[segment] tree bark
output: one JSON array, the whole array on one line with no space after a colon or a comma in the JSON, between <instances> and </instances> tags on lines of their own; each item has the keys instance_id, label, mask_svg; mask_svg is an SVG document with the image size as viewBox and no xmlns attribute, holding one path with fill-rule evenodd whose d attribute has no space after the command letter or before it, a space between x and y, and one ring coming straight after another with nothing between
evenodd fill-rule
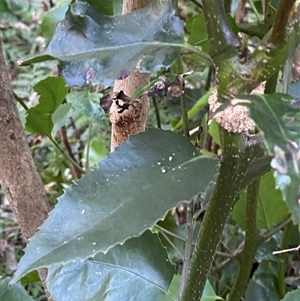
<instances>
[{"instance_id":1,"label":"tree bark","mask_svg":"<svg viewBox=\"0 0 300 301\"><path fill-rule=\"evenodd\" d=\"M111 147L111 152L119 145L128 139L129 135L138 133L145 130L146 126L147 116L149 109L149 102L148 98L145 94L139 101L139 105L134 107L130 106L129 109L119 114L119 109L115 103L112 104L110 111L110 120L112 124ZM150 74L141 73L134 71L128 77L123 80L116 80L114 87L114 91L117 92L123 90L125 94L131 97L137 88L148 83L150 79ZM144 7L152 1L150 0L123 0L123 6L122 13L125 14ZM147 26L146 19L145 24L141 24L141 26Z\"/></svg>"},{"instance_id":2,"label":"tree bark","mask_svg":"<svg viewBox=\"0 0 300 301\"><path fill-rule=\"evenodd\" d=\"M2 49L2 43L0 39L0 153L0 182L5 195L9 202L15 214L18 221L24 238L28 242L30 237L34 235L38 228L48 216L49 207L43 184L34 164L29 146L26 140L13 95L8 72L5 65ZM46 274L46 270L38 270L44 284Z\"/></svg>"}]
</instances>

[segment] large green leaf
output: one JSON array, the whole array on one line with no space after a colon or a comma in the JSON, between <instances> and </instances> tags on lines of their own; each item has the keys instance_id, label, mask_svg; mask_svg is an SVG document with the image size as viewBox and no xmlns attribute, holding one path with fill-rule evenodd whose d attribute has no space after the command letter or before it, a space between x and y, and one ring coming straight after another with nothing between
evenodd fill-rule
<instances>
[{"instance_id":1,"label":"large green leaf","mask_svg":"<svg viewBox=\"0 0 300 301\"><path fill-rule=\"evenodd\" d=\"M54 123L53 125L52 115L61 104L63 100L67 95L68 89L65 85L65 80L61 77L47 77L47 78L39 82L34 86L33 90L40 95L39 99L39 103L35 106L27 110L26 123L25 129L30 132L34 134L42 134L51 135Z\"/></svg>"},{"instance_id":2,"label":"large green leaf","mask_svg":"<svg viewBox=\"0 0 300 301\"><path fill-rule=\"evenodd\" d=\"M102 84L106 86L111 85L114 79L126 77L131 70L138 70L142 72L151 72L170 65L177 56L184 45L184 37L183 26L170 0L155 0L146 7L128 14L119 16L108 16L100 13L87 3L77 2L69 6L65 19L58 25L52 38L45 50L39 55L22 63L23 65L55 58L61 61L62 73L67 82L68 86L78 86Z\"/></svg>"},{"instance_id":3,"label":"large green leaf","mask_svg":"<svg viewBox=\"0 0 300 301\"><path fill-rule=\"evenodd\" d=\"M63 265L55 265L48 270L47 287L53 298L60 301L84 301L107 300L111 301L134 300L157 300L163 295L168 293L168 288L174 273L174 267L168 260L167 255L156 234L153 234L148 230L140 237L127 240L124 244L115 246L105 254L101 253L96 254L93 258L83 261L78 260L74 262Z\"/></svg>"},{"instance_id":4,"label":"large green leaf","mask_svg":"<svg viewBox=\"0 0 300 301\"><path fill-rule=\"evenodd\" d=\"M21 284L17 284L13 285L14 286L9 285L10 278L3 278L5 279L0 279L0 300L5 301L34 301L32 298Z\"/></svg>"},{"instance_id":5,"label":"large green leaf","mask_svg":"<svg viewBox=\"0 0 300 301\"><path fill-rule=\"evenodd\" d=\"M262 133L264 141L269 153L275 155L271 162L271 166L275 169L274 175L276 181L276 185L282 192L284 200L286 201L291 212L292 216L294 222L300 224L300 205L299 201L300 177L300 146L300 110L289 95L277 93L278 94L252 95L246 95L240 98L237 103L248 107L250 111L250 117L255 121L256 125Z\"/></svg>"},{"instance_id":6,"label":"large green leaf","mask_svg":"<svg viewBox=\"0 0 300 301\"><path fill-rule=\"evenodd\" d=\"M281 301L297 301L299 300L300 292L300 288L297 289L293 291L288 292Z\"/></svg>"},{"instance_id":7,"label":"large green leaf","mask_svg":"<svg viewBox=\"0 0 300 301\"><path fill-rule=\"evenodd\" d=\"M214 159L199 155L188 139L180 134L166 131L152 129L132 137L110 154L81 179L73 184L59 200L57 205L39 231L31 240L15 274L15 281L32 270L42 266L48 266L57 263L70 261L78 258L85 259L100 251L106 252L113 246L133 236L138 236L165 216L166 212L172 207L176 206L181 200L188 200L201 191L204 191L209 182L216 176L216 163Z\"/></svg>"},{"instance_id":8,"label":"large green leaf","mask_svg":"<svg viewBox=\"0 0 300 301\"><path fill-rule=\"evenodd\" d=\"M288 214L288 210L286 205L283 201L281 192L275 189L275 182L273 177L273 173L267 173L260 181L260 185L258 194L257 211L257 228L262 229L269 230L277 224L279 224ZM246 192L242 191L240 195L240 199L235 205L233 210L231 214L235 221L244 229L245 223L245 216L246 196Z\"/></svg>"}]
</instances>

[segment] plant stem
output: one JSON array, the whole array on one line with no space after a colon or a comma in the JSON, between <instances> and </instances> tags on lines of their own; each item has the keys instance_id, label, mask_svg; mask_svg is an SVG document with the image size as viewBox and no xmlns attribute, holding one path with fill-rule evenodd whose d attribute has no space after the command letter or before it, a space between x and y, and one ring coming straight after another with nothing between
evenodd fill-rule
<instances>
[{"instance_id":1,"label":"plant stem","mask_svg":"<svg viewBox=\"0 0 300 301\"><path fill-rule=\"evenodd\" d=\"M249 3L252 9L258 20L258 21L262 21L262 20L254 4L252 0L249 0Z\"/></svg>"},{"instance_id":2,"label":"plant stem","mask_svg":"<svg viewBox=\"0 0 300 301\"><path fill-rule=\"evenodd\" d=\"M278 283L279 297L282 298L285 296L286 292L286 288L285 281L284 282L285 277L286 263L287 253L281 253L279 256L279 270ZM292 229L293 228L293 224L291 220L290 221L286 226L285 226L283 234L283 241L282 239L281 249L285 249L288 248Z\"/></svg>"},{"instance_id":3,"label":"plant stem","mask_svg":"<svg viewBox=\"0 0 300 301\"><path fill-rule=\"evenodd\" d=\"M193 234L194 230L193 213L194 200L193 200L188 203L187 210L186 234L185 251L182 274L180 283L179 296L181 297L186 281L188 272L189 269L191 256L193 248Z\"/></svg>"},{"instance_id":4,"label":"plant stem","mask_svg":"<svg viewBox=\"0 0 300 301\"><path fill-rule=\"evenodd\" d=\"M296 0L281 0L278 7L275 17L273 25L273 27L271 35L269 42L273 43L274 45L279 47L283 46L286 42L285 38L286 34L286 26L288 22L291 11L294 5Z\"/></svg>"},{"instance_id":5,"label":"plant stem","mask_svg":"<svg viewBox=\"0 0 300 301\"><path fill-rule=\"evenodd\" d=\"M86 156L85 169L87 170L89 166L89 154L90 148L91 136L92 122L89 118L88 123L88 140L86 146L87 144Z\"/></svg>"},{"instance_id":6,"label":"plant stem","mask_svg":"<svg viewBox=\"0 0 300 301\"><path fill-rule=\"evenodd\" d=\"M187 137L189 137L189 133L188 118L188 114L186 104L186 100L185 93L183 93L180 97L181 106L183 122L184 135ZM177 66L178 72L179 74L183 74L183 68L182 64L181 57L178 57L177 62Z\"/></svg>"},{"instance_id":7,"label":"plant stem","mask_svg":"<svg viewBox=\"0 0 300 301\"><path fill-rule=\"evenodd\" d=\"M259 180L255 180L247 186L247 192L246 208L245 217L245 241L244 246L242 252L237 255L237 258L239 262L239 267L238 272L236 276L234 284L228 298L231 301L240 301L245 291L248 282L256 252L260 242L258 233L256 225L257 219L256 215L257 205L258 192L259 188Z\"/></svg>"},{"instance_id":8,"label":"plant stem","mask_svg":"<svg viewBox=\"0 0 300 301\"><path fill-rule=\"evenodd\" d=\"M186 104L186 98L184 93L180 98L181 103L181 107L182 111L183 121L184 135L187 137L189 137L189 133L188 118L188 114Z\"/></svg>"},{"instance_id":9,"label":"plant stem","mask_svg":"<svg viewBox=\"0 0 300 301\"><path fill-rule=\"evenodd\" d=\"M77 163L67 136L66 128L64 125L61 129L61 137L68 155L67 158L71 158L69 159L72 164L71 167L71 169L73 173L75 179L80 179L82 175L81 169L78 168L79 164ZM50 140L54 143L54 138L52 141L49 135ZM66 155L66 154L64 151L63 153ZM74 162L76 162L76 164L72 163ZM61 149L58 150L62 151ZM55 145L56 146L59 144Z\"/></svg>"},{"instance_id":10,"label":"plant stem","mask_svg":"<svg viewBox=\"0 0 300 301\"><path fill-rule=\"evenodd\" d=\"M260 234L261 240L261 241L265 241L266 240L282 229L288 224L292 221L292 217L290 216L284 220L280 223L274 227L269 231L265 233Z\"/></svg>"},{"instance_id":11,"label":"plant stem","mask_svg":"<svg viewBox=\"0 0 300 301\"><path fill-rule=\"evenodd\" d=\"M215 251L220 240L226 219L232 207L238 196L243 179L243 175L246 171L248 167L255 158L262 156L263 150L257 145L245 148L245 143L242 137L238 135L231 134L220 128L222 140L222 145L224 145L224 158L220 166L219 173L212 195L197 238L196 245L193 252L186 284L181 297L180 301L200 300L215 253Z\"/></svg>"},{"instance_id":12,"label":"plant stem","mask_svg":"<svg viewBox=\"0 0 300 301\"><path fill-rule=\"evenodd\" d=\"M81 168L81 166L69 156L67 155L55 140L52 136L48 136L48 137L50 140L55 146L75 167L76 165L76 167L83 175L85 172L85 170Z\"/></svg>"},{"instance_id":13,"label":"plant stem","mask_svg":"<svg viewBox=\"0 0 300 301\"><path fill-rule=\"evenodd\" d=\"M193 3L202 10L203 8L201 3L200 3L196 0L191 0L192 4Z\"/></svg>"},{"instance_id":14,"label":"plant stem","mask_svg":"<svg viewBox=\"0 0 300 301\"><path fill-rule=\"evenodd\" d=\"M235 54L235 47L239 45L239 41L235 35L232 31L227 21L224 8L223 1L215 0L203 0L202 2L204 15L206 21L207 31L209 39L209 52L212 57L223 52L224 48L228 47L234 50Z\"/></svg>"},{"instance_id":15,"label":"plant stem","mask_svg":"<svg viewBox=\"0 0 300 301\"><path fill-rule=\"evenodd\" d=\"M160 130L161 126L161 123L160 114L157 101L156 101L155 97L152 97L152 101L155 111L156 118L157 124L157 126Z\"/></svg>"}]
</instances>

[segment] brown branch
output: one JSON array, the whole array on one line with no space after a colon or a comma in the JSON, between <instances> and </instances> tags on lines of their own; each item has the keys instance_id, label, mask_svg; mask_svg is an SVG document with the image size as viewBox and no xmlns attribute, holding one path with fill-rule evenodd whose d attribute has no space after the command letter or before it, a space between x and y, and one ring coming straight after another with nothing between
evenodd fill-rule
<instances>
[{"instance_id":1,"label":"brown branch","mask_svg":"<svg viewBox=\"0 0 300 301\"><path fill-rule=\"evenodd\" d=\"M68 155L73 161L77 162L72 150L71 146L68 140L66 129L66 128L64 125L61 129L61 137ZM71 162L70 161L71 167L71 169L75 179L79 179L82 177L82 173L81 172L77 166Z\"/></svg>"},{"instance_id":2,"label":"brown branch","mask_svg":"<svg viewBox=\"0 0 300 301\"><path fill-rule=\"evenodd\" d=\"M118 107L114 101L110 109L110 120L112 124L111 147L111 152L119 145L128 139L129 135L138 133L145 130L147 117L149 109L149 102L148 97L145 95L139 99L139 107L131 107L120 114ZM122 90L127 95L131 97L138 87L142 86L148 83L151 75L137 72L133 72L123 80L116 80L114 87L114 91L117 92ZM123 3L123 14L125 14L144 7L152 1L150 0L125 0Z\"/></svg>"},{"instance_id":3,"label":"brown branch","mask_svg":"<svg viewBox=\"0 0 300 301\"><path fill-rule=\"evenodd\" d=\"M288 23L289 17L296 0L281 0L279 4L279 6L276 13L273 25L272 33L270 38L270 42L277 46L282 47L285 43L286 31L286 27Z\"/></svg>"},{"instance_id":4,"label":"brown branch","mask_svg":"<svg viewBox=\"0 0 300 301\"><path fill-rule=\"evenodd\" d=\"M0 162L0 182L5 195L9 202L15 214L18 221L24 238L28 242L47 217L50 210L42 181L36 169L23 129L14 99L7 69L5 65L2 50L2 44L0 40L0 136L0 147L1 151ZM46 274L46 270L40 269L39 273L49 300L51 300L45 285Z\"/></svg>"},{"instance_id":5,"label":"brown branch","mask_svg":"<svg viewBox=\"0 0 300 301\"><path fill-rule=\"evenodd\" d=\"M245 12L246 0L240 0L238 4L238 6L235 19L236 23L238 24L242 22L244 18L245 14Z\"/></svg>"}]
</instances>

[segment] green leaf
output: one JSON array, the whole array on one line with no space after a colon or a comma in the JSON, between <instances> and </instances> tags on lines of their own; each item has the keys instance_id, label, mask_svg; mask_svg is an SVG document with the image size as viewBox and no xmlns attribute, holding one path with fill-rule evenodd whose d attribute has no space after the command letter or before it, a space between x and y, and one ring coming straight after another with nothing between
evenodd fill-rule
<instances>
[{"instance_id":1,"label":"green leaf","mask_svg":"<svg viewBox=\"0 0 300 301\"><path fill-rule=\"evenodd\" d=\"M22 276L21 283L23 286L29 284L35 283L36 282L40 282L40 280L41 280L37 271L38 270L34 270L23 277Z\"/></svg>"},{"instance_id":2,"label":"green leaf","mask_svg":"<svg viewBox=\"0 0 300 301\"><path fill-rule=\"evenodd\" d=\"M41 25L41 30L44 36L48 41L52 35L54 30L58 23L62 21L64 18L68 8L68 5L70 1L65 2L62 6L56 7L53 8L44 14L43 17Z\"/></svg>"},{"instance_id":3,"label":"green leaf","mask_svg":"<svg viewBox=\"0 0 300 301\"><path fill-rule=\"evenodd\" d=\"M208 280L207 280L205 285L202 297L201 297L200 301L211 301L220 300L224 300L224 299L216 295L213 288Z\"/></svg>"},{"instance_id":4,"label":"green leaf","mask_svg":"<svg viewBox=\"0 0 300 301\"><path fill-rule=\"evenodd\" d=\"M243 105L249 108L250 112L250 117L255 121L256 125L263 133L263 137L269 152L270 153L274 153L275 144L285 151L287 150L287 145L288 141L300 141L300 133L299 129L300 115L300 108L293 107L291 103L292 97L286 94L276 93L278 94L270 94L250 95L238 96L238 105Z\"/></svg>"},{"instance_id":5,"label":"green leaf","mask_svg":"<svg viewBox=\"0 0 300 301\"><path fill-rule=\"evenodd\" d=\"M89 161L90 165L94 165L105 157L106 157L109 151L105 146L102 140L99 139L95 137L92 140L90 143L89 154ZM87 148L86 147L85 151L87 150ZM86 156L86 152L85 152L85 156Z\"/></svg>"},{"instance_id":6,"label":"green leaf","mask_svg":"<svg viewBox=\"0 0 300 301\"><path fill-rule=\"evenodd\" d=\"M194 17L192 22L191 29L191 34L190 34L188 39L188 43L194 46L201 46L203 51L208 51L208 40L207 31L206 27L205 20L203 13L199 13L198 15Z\"/></svg>"},{"instance_id":7,"label":"green leaf","mask_svg":"<svg viewBox=\"0 0 300 301\"><path fill-rule=\"evenodd\" d=\"M152 227L157 221L163 219L167 211L178 204L182 200L188 200L201 191L204 191L209 182L216 176L216 163L214 159L199 155L188 139L180 134L160 130L152 129L134 136L120 146L103 160L81 179L73 184L59 200L57 205L36 235L32 237L13 280L16 281L28 272L41 266L48 266L57 263L70 261L78 258L84 259L99 252L106 252L114 245L121 243L134 236L138 236L147 229Z\"/></svg>"},{"instance_id":8,"label":"green leaf","mask_svg":"<svg viewBox=\"0 0 300 301\"><path fill-rule=\"evenodd\" d=\"M55 300L64 301L81 301L108 300L112 301L127 300L157 300L162 295L166 294L174 273L174 266L168 260L165 250L161 244L156 234L153 234L148 230L140 237L127 240L124 244L115 246L105 254L101 253L96 254L93 258L83 261L78 260L64 265L55 265L49 269L47 279L47 287L51 295Z\"/></svg>"},{"instance_id":9,"label":"green leaf","mask_svg":"<svg viewBox=\"0 0 300 301\"><path fill-rule=\"evenodd\" d=\"M298 301L299 299L300 292L300 288L297 289L287 293L281 301Z\"/></svg>"},{"instance_id":10,"label":"green leaf","mask_svg":"<svg viewBox=\"0 0 300 301\"><path fill-rule=\"evenodd\" d=\"M35 85L33 89L36 92L40 95L39 100L39 104L27 110L26 125L25 129L30 132L34 134L42 134L51 135L52 130L53 126L52 115L60 105L67 94L68 89L65 85L64 79L60 77L48 77Z\"/></svg>"},{"instance_id":11,"label":"green leaf","mask_svg":"<svg viewBox=\"0 0 300 301\"><path fill-rule=\"evenodd\" d=\"M173 236L165 234L168 238L168 241L166 238L162 233L161 231L158 231L159 237L163 244L166 248L168 253L169 260L173 263L175 264L178 260L179 259L184 259L180 258L180 254L178 254L178 251L180 251L182 255L182 258L184 255L185 245L184 241L179 240ZM186 226L184 225L177 225L173 215L172 211L169 211L167 215L165 216L164 220L158 222L158 225L165 229L166 230L184 239L186 238ZM176 251L173 246L169 243L170 240L173 244L177 249Z\"/></svg>"},{"instance_id":12,"label":"green leaf","mask_svg":"<svg viewBox=\"0 0 300 301\"><path fill-rule=\"evenodd\" d=\"M212 137L215 142L219 145L221 146L221 141L219 131L219 127L217 122L213 119L209 125L209 133Z\"/></svg>"},{"instance_id":13,"label":"green leaf","mask_svg":"<svg viewBox=\"0 0 300 301\"><path fill-rule=\"evenodd\" d=\"M78 86L102 84L109 87L116 78L124 78L133 70L151 73L162 67L168 67L178 55L184 44L184 37L183 26L170 0L155 0L146 7L128 14L119 16L109 16L99 13L91 6L85 3L77 2L69 7L64 21L59 24L53 37L44 51L40 55L21 63L25 65L50 59L57 59L61 61L62 74L65 78L68 86Z\"/></svg>"},{"instance_id":14,"label":"green leaf","mask_svg":"<svg viewBox=\"0 0 300 301\"><path fill-rule=\"evenodd\" d=\"M300 132L299 128L300 120L300 108L295 105L289 95L277 93L278 94L252 95L246 95L241 97L236 104L248 106L250 113L250 117L255 121L256 125L263 134L263 139L270 154L276 154L271 162L271 166L275 169L274 174L276 181L276 185L282 192L283 196L292 214L293 222L300 224L300 205L299 201L300 165Z\"/></svg>"},{"instance_id":15,"label":"green leaf","mask_svg":"<svg viewBox=\"0 0 300 301\"><path fill-rule=\"evenodd\" d=\"M193 106L188 112L188 117L189 119L192 118L205 107L208 103L209 96L211 95L214 89L212 88L206 92ZM183 120L181 117L181 120L174 126L174 130L176 130L180 129L183 125Z\"/></svg>"},{"instance_id":16,"label":"green leaf","mask_svg":"<svg viewBox=\"0 0 300 301\"><path fill-rule=\"evenodd\" d=\"M67 95L67 99L76 109L81 111L86 117L95 122L95 124L101 124L105 115L103 111L100 106L100 98L102 94L94 92L91 92L87 90L81 90L83 91L76 92L72 92Z\"/></svg>"},{"instance_id":17,"label":"green leaf","mask_svg":"<svg viewBox=\"0 0 300 301\"><path fill-rule=\"evenodd\" d=\"M250 164L243 179L241 186L241 190L242 189L246 188L248 184L250 184L253 180L258 179L264 175L271 170L271 166L270 165L272 157L268 155L259 158L257 158L252 162Z\"/></svg>"},{"instance_id":18,"label":"green leaf","mask_svg":"<svg viewBox=\"0 0 300 301\"><path fill-rule=\"evenodd\" d=\"M112 0L80 0L80 1L89 3L92 6L101 13L108 15L113 15L114 13L114 1Z\"/></svg>"},{"instance_id":19,"label":"green leaf","mask_svg":"<svg viewBox=\"0 0 300 301\"><path fill-rule=\"evenodd\" d=\"M0 279L0 300L7 301L34 301L32 298L25 289L20 283L18 283L12 286L9 284L10 278L6 277L8 278Z\"/></svg>"},{"instance_id":20,"label":"green leaf","mask_svg":"<svg viewBox=\"0 0 300 301\"><path fill-rule=\"evenodd\" d=\"M280 223L289 213L286 205L283 201L281 192L275 189L275 183L273 173L269 171L260 181L259 192L258 192L257 215L257 228L259 229L270 230L276 225ZM235 205L233 210L231 214L233 218L238 224L238 225L244 229L245 217L246 193L245 191L242 191L240 195L240 199Z\"/></svg>"},{"instance_id":21,"label":"green leaf","mask_svg":"<svg viewBox=\"0 0 300 301\"><path fill-rule=\"evenodd\" d=\"M52 121L54 125L52 132L55 133L68 123L70 117L72 117L73 110L71 108L71 104L67 103L62 103L53 114L52 117Z\"/></svg>"},{"instance_id":22,"label":"green leaf","mask_svg":"<svg viewBox=\"0 0 300 301\"><path fill-rule=\"evenodd\" d=\"M251 301L255 300L264 301L279 301L279 300L274 283L276 283L276 279L272 278L267 274L263 275L260 275L260 279L258 279L255 281L251 279L247 287L245 294L245 301Z\"/></svg>"}]
</instances>

